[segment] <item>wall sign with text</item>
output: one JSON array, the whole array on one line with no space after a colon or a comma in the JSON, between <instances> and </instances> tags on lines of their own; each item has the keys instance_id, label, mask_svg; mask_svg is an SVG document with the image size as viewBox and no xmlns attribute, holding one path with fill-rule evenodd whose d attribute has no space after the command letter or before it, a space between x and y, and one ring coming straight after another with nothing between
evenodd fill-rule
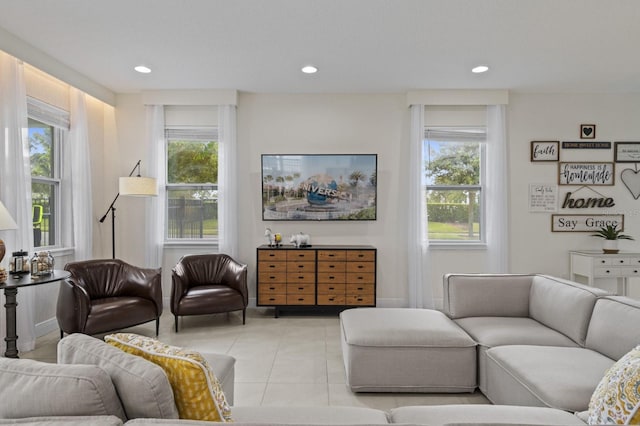
<instances>
[{"instance_id":1,"label":"wall sign with text","mask_svg":"<svg viewBox=\"0 0 640 426\"><path fill-rule=\"evenodd\" d=\"M595 232L601 228L609 225L616 226L624 232L624 215L618 214L610 214L612 215L604 214L600 215L596 214L592 215L586 214L551 214L552 224L552 232Z\"/></svg>"},{"instance_id":2,"label":"wall sign with text","mask_svg":"<svg viewBox=\"0 0 640 426\"><path fill-rule=\"evenodd\" d=\"M559 141L531 141L531 149L530 160L533 162L554 162L559 160Z\"/></svg>"},{"instance_id":3,"label":"wall sign with text","mask_svg":"<svg viewBox=\"0 0 640 426\"><path fill-rule=\"evenodd\" d=\"M561 185L579 185L602 186L610 186L614 185L615 176L614 171L614 162L560 162L558 165L558 183Z\"/></svg>"}]
</instances>

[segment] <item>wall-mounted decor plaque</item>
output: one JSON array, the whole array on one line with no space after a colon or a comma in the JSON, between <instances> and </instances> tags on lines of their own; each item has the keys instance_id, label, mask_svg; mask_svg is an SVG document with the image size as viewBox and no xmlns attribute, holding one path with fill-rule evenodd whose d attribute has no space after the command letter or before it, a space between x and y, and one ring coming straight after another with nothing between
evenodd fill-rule
<instances>
[{"instance_id":1,"label":"wall-mounted decor plaque","mask_svg":"<svg viewBox=\"0 0 640 426\"><path fill-rule=\"evenodd\" d=\"M610 162L560 162L558 165L558 183L561 185L579 185L602 186L609 186L614 185L615 176L614 171L614 163Z\"/></svg>"}]
</instances>

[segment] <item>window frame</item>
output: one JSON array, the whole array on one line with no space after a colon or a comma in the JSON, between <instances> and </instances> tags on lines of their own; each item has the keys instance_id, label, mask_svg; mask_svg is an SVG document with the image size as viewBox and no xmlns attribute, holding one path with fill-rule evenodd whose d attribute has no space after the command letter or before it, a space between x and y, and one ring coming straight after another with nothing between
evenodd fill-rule
<instances>
[{"instance_id":1,"label":"window frame","mask_svg":"<svg viewBox=\"0 0 640 426\"><path fill-rule=\"evenodd\" d=\"M171 190L197 190L201 189L218 191L218 183L169 183L169 175L168 158L170 142L178 140L207 143L213 141L219 145L218 130L218 126L178 126L168 125L165 127L164 150L165 156L164 173L165 191L164 210L165 214L164 239L164 244L173 246L188 245L217 245L219 241L219 236L220 230L218 225L216 236L208 238L169 238L169 197L168 195ZM219 166L219 157L218 159L218 168Z\"/></svg>"},{"instance_id":2,"label":"window frame","mask_svg":"<svg viewBox=\"0 0 640 426\"><path fill-rule=\"evenodd\" d=\"M34 249L45 250L54 250L63 248L62 209L63 175L63 158L65 146L65 142L68 136L70 124L70 116L69 112L48 104L32 97L27 97L27 119L36 121L52 128L51 141L52 145L51 149L53 160L51 165L52 169L52 177L32 175L30 170L31 180L31 189L36 184L52 185L53 189L53 197L52 202L54 203L52 215L54 221L48 225L50 230L53 226L53 238L54 244L35 246L36 241L34 237ZM31 202L33 210L33 192ZM51 235L47 241L51 242ZM28 130L32 127L28 125Z\"/></svg>"},{"instance_id":3,"label":"window frame","mask_svg":"<svg viewBox=\"0 0 640 426\"><path fill-rule=\"evenodd\" d=\"M487 207L486 202L486 172L487 160L486 149L487 145L486 134L486 126L460 126L443 128L441 127L425 126L422 144L422 169L423 179L426 170L425 161L425 146L427 141L436 141L441 143L472 142L479 144L480 163L479 172L479 184L469 185L429 185L425 180L422 186L422 192L425 202L425 232L428 247L448 249L473 248L486 248L487 243L486 224ZM429 238L429 220L427 212L427 192L434 190L479 190L478 200L479 204L479 238L475 240L456 240L434 239Z\"/></svg>"}]
</instances>

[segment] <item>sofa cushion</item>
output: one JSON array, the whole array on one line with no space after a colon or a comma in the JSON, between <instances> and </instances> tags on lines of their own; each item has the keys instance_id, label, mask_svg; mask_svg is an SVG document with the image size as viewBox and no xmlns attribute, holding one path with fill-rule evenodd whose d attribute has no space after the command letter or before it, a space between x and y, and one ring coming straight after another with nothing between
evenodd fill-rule
<instances>
[{"instance_id":1,"label":"sofa cushion","mask_svg":"<svg viewBox=\"0 0 640 426\"><path fill-rule=\"evenodd\" d=\"M579 345L563 334L556 331L530 318L512 317L471 317L454 320L478 343L483 346L490 347L506 345L532 345L555 346L562 346L575 347Z\"/></svg>"},{"instance_id":2,"label":"sofa cushion","mask_svg":"<svg viewBox=\"0 0 640 426\"><path fill-rule=\"evenodd\" d=\"M533 275L505 274L446 274L443 279L444 305L444 311L449 317L455 318L490 316L529 317L529 296Z\"/></svg>"},{"instance_id":3,"label":"sofa cushion","mask_svg":"<svg viewBox=\"0 0 640 426\"><path fill-rule=\"evenodd\" d=\"M529 316L543 324L567 336L579 344L584 346L588 327L595 302L598 297L610 294L603 290L550 276L538 275L533 278L529 303ZM568 311L572 314L567 315Z\"/></svg>"},{"instance_id":4,"label":"sofa cushion","mask_svg":"<svg viewBox=\"0 0 640 426\"><path fill-rule=\"evenodd\" d=\"M0 418L18 418L42 416L112 415L126 421L125 414L109 375L99 367L94 365L65 365L53 364L24 359L14 359L0 358Z\"/></svg>"},{"instance_id":5,"label":"sofa cushion","mask_svg":"<svg viewBox=\"0 0 640 426\"><path fill-rule=\"evenodd\" d=\"M69 364L90 364L99 366L107 372L114 384L128 419L143 417L166 418L178 418L178 411L174 402L173 392L167 376L161 367L140 357L125 352L96 338L79 333L69 335L59 341L57 354L58 363Z\"/></svg>"},{"instance_id":6,"label":"sofa cushion","mask_svg":"<svg viewBox=\"0 0 640 426\"><path fill-rule=\"evenodd\" d=\"M52 417L31 417L16 419L0 419L0 425L12 425L35 426L65 426L69 425L88 426L119 426L123 425L122 421L117 417L113 416L54 416Z\"/></svg>"},{"instance_id":7,"label":"sofa cushion","mask_svg":"<svg viewBox=\"0 0 640 426\"><path fill-rule=\"evenodd\" d=\"M534 407L478 404L471 404L459 405L454 404L450 405L422 406L411 406L395 408L390 411L390 423L426 424L433 426L456 424L512 424L551 425L585 425L580 419L565 411L544 407Z\"/></svg>"},{"instance_id":8,"label":"sofa cushion","mask_svg":"<svg viewBox=\"0 0 640 426\"><path fill-rule=\"evenodd\" d=\"M601 424L640 424L640 344L621 358L610 368L599 383L590 400L588 423L592 425Z\"/></svg>"},{"instance_id":9,"label":"sofa cushion","mask_svg":"<svg viewBox=\"0 0 640 426\"><path fill-rule=\"evenodd\" d=\"M140 356L145 359L155 363L163 368L171 384L174 394L174 398L180 417L185 419L218 421L222 422L231 421L230 409L223 392L220 384L208 363L198 352L164 344L155 339L130 333L118 333L105 336L105 341L129 353Z\"/></svg>"},{"instance_id":10,"label":"sofa cushion","mask_svg":"<svg viewBox=\"0 0 640 426\"><path fill-rule=\"evenodd\" d=\"M513 346L498 346L487 350L487 382L486 397L495 404L545 406L571 411L581 411L587 409L591 395L609 367L613 365L614 361L590 349L549 346L537 346L515 345Z\"/></svg>"},{"instance_id":11,"label":"sofa cushion","mask_svg":"<svg viewBox=\"0 0 640 426\"><path fill-rule=\"evenodd\" d=\"M586 342L586 346L611 358L617 360L636 346L640 341L640 305L640 301L634 300L627 297L613 296L608 296L597 300L595 305L589 326Z\"/></svg>"}]
</instances>

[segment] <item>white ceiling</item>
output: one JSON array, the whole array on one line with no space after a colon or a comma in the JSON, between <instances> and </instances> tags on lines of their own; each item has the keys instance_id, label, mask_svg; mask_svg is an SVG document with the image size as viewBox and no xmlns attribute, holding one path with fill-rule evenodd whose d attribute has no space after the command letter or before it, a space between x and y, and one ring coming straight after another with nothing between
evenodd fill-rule
<instances>
[{"instance_id":1,"label":"white ceiling","mask_svg":"<svg viewBox=\"0 0 640 426\"><path fill-rule=\"evenodd\" d=\"M419 89L474 89L503 88L521 91L594 92L640 92L640 0L189 0L0 0L0 28L116 93L156 89L234 89L253 92L309 93L322 92L400 92ZM311 62L321 69L316 75L302 75L300 67ZM492 68L487 74L474 75L469 70L481 62ZM154 70L149 76L133 72L133 66L143 63Z\"/></svg>"}]
</instances>

